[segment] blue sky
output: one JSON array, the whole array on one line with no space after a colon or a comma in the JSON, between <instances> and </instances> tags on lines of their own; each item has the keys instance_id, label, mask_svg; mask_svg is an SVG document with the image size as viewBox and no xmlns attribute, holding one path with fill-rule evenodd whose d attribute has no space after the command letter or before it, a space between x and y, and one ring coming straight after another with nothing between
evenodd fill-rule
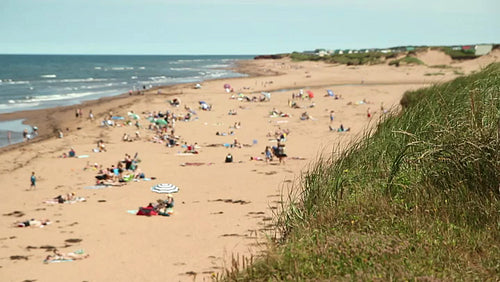
<instances>
[{"instance_id":1,"label":"blue sky","mask_svg":"<svg viewBox=\"0 0 500 282\"><path fill-rule=\"evenodd\" d=\"M0 53L9 54L208 54L272 54L315 49L378 48L405 45L444 45L486 43L500 43L500 1L496 0L341 0L337 1L319 0L252 0L214 0L210 1L192 0L0 0Z\"/></svg>"}]
</instances>

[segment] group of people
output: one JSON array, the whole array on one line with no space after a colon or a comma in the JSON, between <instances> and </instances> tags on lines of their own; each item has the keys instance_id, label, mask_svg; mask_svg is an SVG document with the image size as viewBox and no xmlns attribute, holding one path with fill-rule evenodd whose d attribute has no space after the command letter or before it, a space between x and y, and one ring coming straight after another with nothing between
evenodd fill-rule
<instances>
[{"instance_id":1,"label":"group of people","mask_svg":"<svg viewBox=\"0 0 500 282\"><path fill-rule=\"evenodd\" d=\"M117 164L107 168L100 167L98 173L95 177L98 185L106 185L119 186L123 185L127 182L137 179L137 180L145 178L145 174L138 166L136 157L132 157L126 153L124 159L117 162Z\"/></svg>"}]
</instances>

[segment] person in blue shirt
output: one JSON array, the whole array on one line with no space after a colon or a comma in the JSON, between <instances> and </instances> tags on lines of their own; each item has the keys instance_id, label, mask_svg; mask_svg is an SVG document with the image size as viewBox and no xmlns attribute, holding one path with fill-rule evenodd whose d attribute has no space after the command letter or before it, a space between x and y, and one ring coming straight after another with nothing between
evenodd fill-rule
<instances>
[{"instance_id":1,"label":"person in blue shirt","mask_svg":"<svg viewBox=\"0 0 500 282\"><path fill-rule=\"evenodd\" d=\"M30 186L30 190L31 188L35 189L36 187L36 179L35 172L32 172L31 178L30 179L31 184Z\"/></svg>"}]
</instances>

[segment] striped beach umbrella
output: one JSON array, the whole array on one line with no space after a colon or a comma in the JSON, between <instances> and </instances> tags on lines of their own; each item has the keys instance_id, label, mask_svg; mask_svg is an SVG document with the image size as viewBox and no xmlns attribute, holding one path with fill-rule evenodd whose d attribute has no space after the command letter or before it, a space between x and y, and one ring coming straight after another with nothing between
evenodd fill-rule
<instances>
[{"instance_id":1,"label":"striped beach umbrella","mask_svg":"<svg viewBox=\"0 0 500 282\"><path fill-rule=\"evenodd\" d=\"M172 184L158 184L151 187L151 191L158 193L165 193L165 194L178 192L179 190L180 189L176 186Z\"/></svg>"}]
</instances>

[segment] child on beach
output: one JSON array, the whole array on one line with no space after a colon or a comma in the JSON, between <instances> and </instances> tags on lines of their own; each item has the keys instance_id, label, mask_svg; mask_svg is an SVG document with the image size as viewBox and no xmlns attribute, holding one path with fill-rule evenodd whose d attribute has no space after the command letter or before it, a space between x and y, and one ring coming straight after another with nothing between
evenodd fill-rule
<instances>
[{"instance_id":1,"label":"child on beach","mask_svg":"<svg viewBox=\"0 0 500 282\"><path fill-rule=\"evenodd\" d=\"M265 152L265 158L267 164L269 162L272 161L272 154L270 146L266 146L265 150L264 154Z\"/></svg>"},{"instance_id":2,"label":"child on beach","mask_svg":"<svg viewBox=\"0 0 500 282\"><path fill-rule=\"evenodd\" d=\"M35 172L32 172L32 174L30 178L30 189L33 188L31 189L36 189L36 179Z\"/></svg>"}]
</instances>

